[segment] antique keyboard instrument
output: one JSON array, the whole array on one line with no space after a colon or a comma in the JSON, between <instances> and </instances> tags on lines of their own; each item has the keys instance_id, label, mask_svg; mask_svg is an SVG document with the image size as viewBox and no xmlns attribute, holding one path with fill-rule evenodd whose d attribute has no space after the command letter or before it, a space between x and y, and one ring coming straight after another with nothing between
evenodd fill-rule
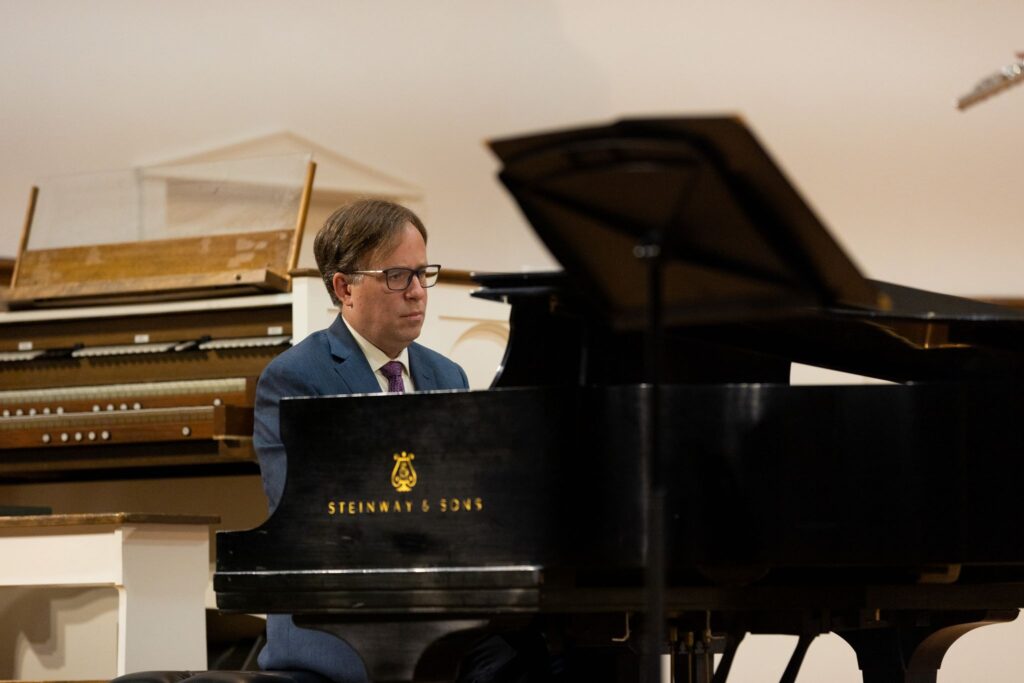
<instances>
[{"instance_id":1,"label":"antique keyboard instrument","mask_svg":"<svg viewBox=\"0 0 1024 683\"><path fill-rule=\"evenodd\" d=\"M0 480L141 476L170 473L254 471L254 457L251 446L253 394L261 368L291 343L292 307L289 295L260 296L141 305L11 312L0 316Z\"/></svg>"},{"instance_id":2,"label":"antique keyboard instrument","mask_svg":"<svg viewBox=\"0 0 1024 683\"><path fill-rule=\"evenodd\" d=\"M18 256L0 314L0 480L78 479L256 471L251 442L254 386L264 366L292 342L293 308L290 274L297 264L315 169L307 154L158 167L56 178L32 190Z\"/></svg>"}]
</instances>

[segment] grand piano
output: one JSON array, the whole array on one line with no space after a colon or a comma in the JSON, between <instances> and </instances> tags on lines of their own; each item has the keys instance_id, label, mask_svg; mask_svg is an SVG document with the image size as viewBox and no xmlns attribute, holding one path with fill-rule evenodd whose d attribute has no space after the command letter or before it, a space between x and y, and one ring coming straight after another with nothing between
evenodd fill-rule
<instances>
[{"instance_id":1,"label":"grand piano","mask_svg":"<svg viewBox=\"0 0 1024 683\"><path fill-rule=\"evenodd\" d=\"M289 459L283 501L259 529L218 533L215 589L221 610L294 613L297 622L329 631L357 646L374 680L451 680L462 652L480 635L503 629L539 629L551 646L673 654L676 680L724 681L746 633L786 633L800 638L782 680L793 682L813 637L833 631L853 646L866 683L935 681L943 655L957 637L980 625L1014 619L1024 602L1024 539L1018 495L1024 483L1023 315L1015 310L865 279L742 121L733 117L642 120L500 140L490 145L504 165L500 178L565 270L561 272L479 276L480 297L511 302L511 337L502 367L490 390L284 399L280 426ZM790 386L790 366L797 362L886 380L875 384ZM619 678L633 680L650 675L623 665Z\"/></svg>"}]
</instances>

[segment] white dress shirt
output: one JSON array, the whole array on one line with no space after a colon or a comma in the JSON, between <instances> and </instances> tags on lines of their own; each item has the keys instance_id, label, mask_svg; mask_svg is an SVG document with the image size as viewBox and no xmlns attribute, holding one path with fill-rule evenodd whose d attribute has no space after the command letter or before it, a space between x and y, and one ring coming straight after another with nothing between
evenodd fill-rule
<instances>
[{"instance_id":1,"label":"white dress shirt","mask_svg":"<svg viewBox=\"0 0 1024 683\"><path fill-rule=\"evenodd\" d=\"M386 393L388 389L388 378L380 371L383 365L393 360L400 362L402 366L402 378L406 393L411 393L416 390L409 371L408 351L406 347L397 357L393 359L368 341L355 330L342 316L342 318L364 355L375 376L382 391Z\"/></svg>"}]
</instances>

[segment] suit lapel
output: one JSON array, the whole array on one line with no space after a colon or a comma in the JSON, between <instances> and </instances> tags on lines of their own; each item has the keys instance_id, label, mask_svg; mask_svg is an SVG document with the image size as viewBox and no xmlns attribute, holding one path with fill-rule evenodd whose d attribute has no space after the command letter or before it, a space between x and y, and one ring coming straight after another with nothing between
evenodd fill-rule
<instances>
[{"instance_id":1,"label":"suit lapel","mask_svg":"<svg viewBox=\"0 0 1024 683\"><path fill-rule=\"evenodd\" d=\"M350 393L380 393L380 385L365 357L351 333L339 315L327 331L331 354L335 358L334 371ZM410 373L417 391L426 391L440 389L434 366L418 344L414 343L408 347L409 357Z\"/></svg>"},{"instance_id":2,"label":"suit lapel","mask_svg":"<svg viewBox=\"0 0 1024 683\"><path fill-rule=\"evenodd\" d=\"M423 391L439 389L434 369L418 344L414 343L408 347L410 370L410 374L417 391Z\"/></svg>"},{"instance_id":3,"label":"suit lapel","mask_svg":"<svg viewBox=\"0 0 1024 683\"><path fill-rule=\"evenodd\" d=\"M331 354L335 358L334 371L347 389L347 393L380 393L380 386L364 355L340 315L327 330Z\"/></svg>"}]
</instances>

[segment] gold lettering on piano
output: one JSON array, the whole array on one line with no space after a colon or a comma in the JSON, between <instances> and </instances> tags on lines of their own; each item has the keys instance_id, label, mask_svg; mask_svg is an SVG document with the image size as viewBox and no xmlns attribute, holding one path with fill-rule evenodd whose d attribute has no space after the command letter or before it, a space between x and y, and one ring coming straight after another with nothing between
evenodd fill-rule
<instances>
[{"instance_id":1,"label":"gold lettering on piano","mask_svg":"<svg viewBox=\"0 0 1024 683\"><path fill-rule=\"evenodd\" d=\"M413 453L407 453L403 451L401 454L393 454L395 464L391 474L391 485L399 492L410 492L417 482L417 474L411 462L415 457Z\"/></svg>"},{"instance_id":2,"label":"gold lettering on piano","mask_svg":"<svg viewBox=\"0 0 1024 683\"><path fill-rule=\"evenodd\" d=\"M392 499L332 500L327 502L327 515L332 516L345 516L405 514L438 512L443 513L471 513L484 511L484 497L466 496L464 497L442 497L435 500L424 498L417 503L407 499Z\"/></svg>"},{"instance_id":3,"label":"gold lettering on piano","mask_svg":"<svg viewBox=\"0 0 1024 683\"><path fill-rule=\"evenodd\" d=\"M483 499L479 497L473 498L468 497L464 498L442 498L438 501L441 512L478 512L483 510Z\"/></svg>"},{"instance_id":4,"label":"gold lettering on piano","mask_svg":"<svg viewBox=\"0 0 1024 683\"><path fill-rule=\"evenodd\" d=\"M349 515L399 513L410 513L414 511L414 505L412 501L393 500L379 499L380 500L338 501L327 501L327 515Z\"/></svg>"},{"instance_id":5,"label":"gold lettering on piano","mask_svg":"<svg viewBox=\"0 0 1024 683\"><path fill-rule=\"evenodd\" d=\"M466 495L462 496L445 496L434 499L424 497L417 502L404 496L392 498L386 497L375 498L331 500L327 502L327 515L332 516L353 516L370 515L379 516L395 514L430 513L448 513L461 514L482 512L484 508L484 498L480 496ZM412 461L415 457L413 453L403 452L393 454L395 463L390 476L390 484L398 493L408 493L417 484L418 476L412 465Z\"/></svg>"}]
</instances>

